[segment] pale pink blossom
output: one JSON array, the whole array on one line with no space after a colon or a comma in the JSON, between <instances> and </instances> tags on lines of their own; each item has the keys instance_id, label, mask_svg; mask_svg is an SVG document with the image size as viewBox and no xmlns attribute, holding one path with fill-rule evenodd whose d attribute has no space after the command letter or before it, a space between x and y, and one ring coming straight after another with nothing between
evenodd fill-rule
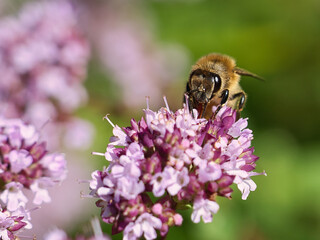
<instances>
[{"instance_id":1,"label":"pale pink blossom","mask_svg":"<svg viewBox=\"0 0 320 240\"><path fill-rule=\"evenodd\" d=\"M200 165L199 170L199 181L203 183L210 181L214 181L220 179L222 172L220 165L214 162L209 162L205 165Z\"/></svg>"},{"instance_id":2,"label":"pale pink blossom","mask_svg":"<svg viewBox=\"0 0 320 240\"><path fill-rule=\"evenodd\" d=\"M206 199L199 198L195 200L193 207L193 211L191 217L192 221L196 223L199 223L201 217L204 222L204 223L208 223L212 221L212 215L216 213L219 209L219 205L216 202Z\"/></svg>"},{"instance_id":3,"label":"pale pink blossom","mask_svg":"<svg viewBox=\"0 0 320 240\"><path fill-rule=\"evenodd\" d=\"M11 165L11 171L15 173L19 173L22 169L29 167L33 160L31 156L28 151L22 149L18 151L17 150L13 150L9 153L8 157Z\"/></svg>"},{"instance_id":4,"label":"pale pink blossom","mask_svg":"<svg viewBox=\"0 0 320 240\"><path fill-rule=\"evenodd\" d=\"M23 186L21 183L17 182L10 182L5 185L5 190L2 191L0 195L0 198L1 200L5 205L9 211L15 211L20 205L21 204L25 205L26 204L28 200L22 191L23 187Z\"/></svg>"},{"instance_id":5,"label":"pale pink blossom","mask_svg":"<svg viewBox=\"0 0 320 240\"><path fill-rule=\"evenodd\" d=\"M144 213L134 222L136 223L131 223L125 228L124 233L124 238L122 239L137 239L141 237L143 235L145 239L149 240L150 239L155 239L157 236L155 229L160 229L162 225L162 224L161 220L155 217L148 213Z\"/></svg>"}]
</instances>

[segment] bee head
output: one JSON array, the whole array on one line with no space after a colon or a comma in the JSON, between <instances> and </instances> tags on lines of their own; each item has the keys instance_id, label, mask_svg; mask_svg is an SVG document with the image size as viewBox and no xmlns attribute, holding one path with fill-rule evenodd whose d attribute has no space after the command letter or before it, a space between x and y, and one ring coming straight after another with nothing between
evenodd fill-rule
<instances>
[{"instance_id":1,"label":"bee head","mask_svg":"<svg viewBox=\"0 0 320 240\"><path fill-rule=\"evenodd\" d=\"M214 94L220 90L221 86L221 79L219 75L206 70L201 69L197 69L193 71L192 71L190 75L189 82L189 91L190 93L198 103L208 103L214 95Z\"/></svg>"}]
</instances>

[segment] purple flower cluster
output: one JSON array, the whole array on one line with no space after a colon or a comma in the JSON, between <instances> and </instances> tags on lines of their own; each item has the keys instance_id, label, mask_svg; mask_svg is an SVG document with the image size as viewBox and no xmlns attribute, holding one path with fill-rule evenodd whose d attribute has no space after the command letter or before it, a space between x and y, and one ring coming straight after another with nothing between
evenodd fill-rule
<instances>
[{"instance_id":1,"label":"purple flower cluster","mask_svg":"<svg viewBox=\"0 0 320 240\"><path fill-rule=\"evenodd\" d=\"M26 203L29 201L24 192L29 189L33 194L33 203L39 205L45 202L50 202L50 197L47 189L61 182L66 176L66 161L63 154L48 154L44 142L39 143L39 135L34 126L25 124L20 119L8 119L0 118L0 201L1 209L0 230L3 235L1 239L13 239L11 233L23 227L27 228L31 228L29 210L26 209ZM7 233L7 237L3 236Z\"/></svg>"},{"instance_id":2,"label":"purple flower cluster","mask_svg":"<svg viewBox=\"0 0 320 240\"><path fill-rule=\"evenodd\" d=\"M30 3L23 8L17 17L7 17L0 20L0 72L1 76L0 87L0 104L3 113L6 117L21 118L34 124L38 128L50 120L50 124L44 129L43 133L50 136L49 144L57 148L59 134L71 128L64 125L68 123L73 127L70 131L80 131L79 123L89 134L93 126L87 127L88 123L84 123L72 117L71 113L87 100L87 94L82 82L86 76L86 70L90 52L88 43L79 30L74 10L68 1L59 0L57 1L45 1ZM84 142L88 141L85 136Z\"/></svg>"},{"instance_id":3,"label":"purple flower cluster","mask_svg":"<svg viewBox=\"0 0 320 240\"><path fill-rule=\"evenodd\" d=\"M247 128L247 119L240 119L236 121L236 112L230 108L225 106L217 113L214 119L197 119L197 112L190 113L187 106L173 113L168 106L156 112L151 111L148 107L145 111L145 117L138 122L132 119L131 126L122 129L109 121L113 126L113 133L104 156L110 162L109 166L102 171L93 171L90 186L90 195L100 199L95 203L101 210L101 218L107 223L113 224L113 234L123 231L124 239L137 239L143 236L147 239L156 239L158 230L163 237L167 234L170 227L182 224L182 216L176 211L192 205L193 211L191 217L193 222L198 223L201 218L207 223L212 221L212 217L220 208L216 201L218 196L230 198L232 191L230 185L235 182L242 193L242 199L246 199L251 191L255 191L256 185L250 177L261 173L252 172L255 168L258 157L253 154L254 148L250 146L253 138L252 131Z\"/></svg>"}]
</instances>

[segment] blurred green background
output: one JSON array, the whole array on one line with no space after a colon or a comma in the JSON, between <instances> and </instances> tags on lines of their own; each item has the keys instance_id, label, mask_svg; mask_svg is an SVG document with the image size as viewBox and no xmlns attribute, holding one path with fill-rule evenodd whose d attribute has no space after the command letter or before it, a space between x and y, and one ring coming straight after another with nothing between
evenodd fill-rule
<instances>
[{"instance_id":1,"label":"blurred green background","mask_svg":"<svg viewBox=\"0 0 320 240\"><path fill-rule=\"evenodd\" d=\"M171 85L161 92L168 97L170 106L174 109L180 108L190 66L200 57L212 52L224 53L234 57L240 67L247 69L265 78L265 83L246 77L242 78L241 85L248 95L248 100L242 117L249 117L249 127L253 129L255 138L253 144L260 159L257 163L257 171L266 170L268 177L256 176L254 180L258 186L257 190L251 193L246 201L241 200L240 194L236 188L232 200L218 199L220 209L210 224L193 224L190 219L191 212L185 213L183 227L171 229L167 239L237 240L298 239L320 239L320 126L320 81L318 72L320 67L320 0L293 1L285 0L276 1L232 0L220 1L200 0L196 1L144 0L124 4L131 4L152 28L153 39L159 44L179 44L187 50L190 62L181 75L172 81ZM112 76L107 75L95 54L89 66L88 78L85 84L89 92L90 99L88 105L77 112L78 115L93 122L97 130L97 135L91 151L104 152L108 138L112 134L111 127L101 117L110 112L112 121L121 126L128 126L131 117L140 118L143 113L141 109L145 107L125 108L121 102L121 90L112 80ZM101 158L90 155L88 160L100 168L106 162ZM85 5L100 5L109 1L87 1L78 1ZM102 223L105 232L110 233L110 228ZM82 227L80 225L71 230L73 232ZM120 235L111 239L120 239ZM80 223L87 222L83 218Z\"/></svg>"},{"instance_id":2,"label":"blurred green background","mask_svg":"<svg viewBox=\"0 0 320 240\"><path fill-rule=\"evenodd\" d=\"M182 44L189 52L192 65L199 57L212 52L219 52L233 56L237 61L237 65L265 77L266 81L262 82L249 78L243 77L240 83L249 96L243 116L249 118L249 127L254 130L255 138L253 144L260 159L257 163L258 171L266 170L268 177L258 176L254 178L258 186L257 190L251 193L247 201L242 200L236 188L232 200L219 199L220 209L210 224L193 224L190 219L190 212L185 214L183 226L170 231L167 239L203 239L228 240L237 239L241 240L292 239L320 239L320 126L320 81L318 72L320 68L320 1L313 0L295 1L284 0L278 1L229 0L225 1L157 1L140 1L139 3L147 15L154 23L154 33L158 41ZM170 105L179 106L188 75L188 65L183 79L179 79L167 93ZM140 116L142 111L131 111L121 114L121 119L113 116L114 121L126 125L132 116ZM98 78L92 67L93 74L86 83L94 97ZM102 150L106 143L100 140L95 147ZM113 95L105 89L105 101L109 100L107 95ZM106 126L99 123L99 127L106 129Z\"/></svg>"}]
</instances>

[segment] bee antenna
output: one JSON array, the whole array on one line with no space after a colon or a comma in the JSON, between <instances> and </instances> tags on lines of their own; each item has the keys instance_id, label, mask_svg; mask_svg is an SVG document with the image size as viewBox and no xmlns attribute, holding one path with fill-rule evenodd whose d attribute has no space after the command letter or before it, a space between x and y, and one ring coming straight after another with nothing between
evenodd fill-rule
<instances>
[{"instance_id":1,"label":"bee antenna","mask_svg":"<svg viewBox=\"0 0 320 240\"><path fill-rule=\"evenodd\" d=\"M234 72L238 74L238 75L247 76L254 77L252 78L258 79L262 81L264 81L266 80L261 77L255 74L250 72L247 70L237 67L235 67L234 70Z\"/></svg>"}]
</instances>

